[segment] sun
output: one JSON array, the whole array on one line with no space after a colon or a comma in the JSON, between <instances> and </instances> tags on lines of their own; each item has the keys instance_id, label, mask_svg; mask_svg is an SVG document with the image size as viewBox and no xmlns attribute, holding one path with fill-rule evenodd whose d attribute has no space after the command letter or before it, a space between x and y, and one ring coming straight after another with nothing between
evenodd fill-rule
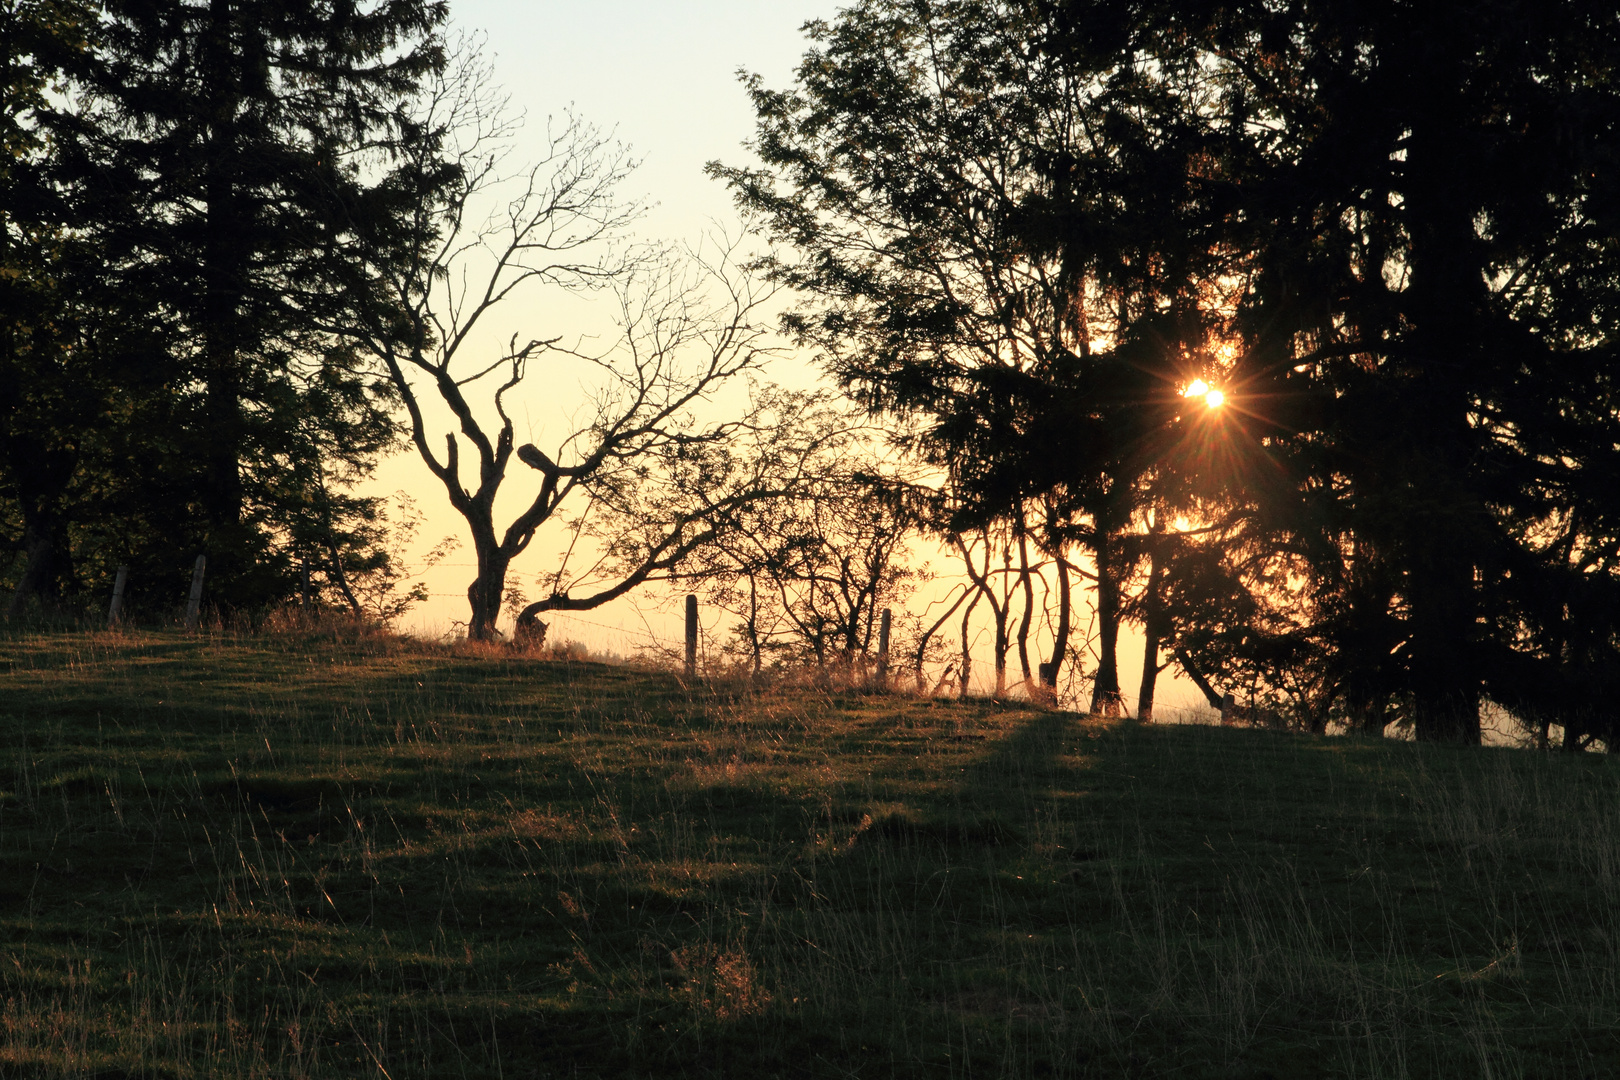
<instances>
[{"instance_id":1,"label":"sun","mask_svg":"<svg viewBox=\"0 0 1620 1080\"><path fill-rule=\"evenodd\" d=\"M1212 388L1203 379L1196 379L1181 392L1183 397L1190 398L1203 398L1207 407L1214 409L1224 404L1225 396L1223 391Z\"/></svg>"}]
</instances>

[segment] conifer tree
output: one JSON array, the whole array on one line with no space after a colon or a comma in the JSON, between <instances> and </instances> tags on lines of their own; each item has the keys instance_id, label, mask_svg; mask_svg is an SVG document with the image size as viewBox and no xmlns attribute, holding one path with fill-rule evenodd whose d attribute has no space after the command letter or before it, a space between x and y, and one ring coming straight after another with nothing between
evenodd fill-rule
<instances>
[{"instance_id":1,"label":"conifer tree","mask_svg":"<svg viewBox=\"0 0 1620 1080\"><path fill-rule=\"evenodd\" d=\"M8 0L0 5L0 509L13 536L16 586L4 610L10 619L33 597L54 603L72 574L65 493L79 462L81 434L104 405L105 372L87 356L81 337L81 309L70 301L74 264L87 262L64 226L62 200L48 176L51 92L82 59L90 9L71 0Z\"/></svg>"},{"instance_id":2,"label":"conifer tree","mask_svg":"<svg viewBox=\"0 0 1620 1080\"><path fill-rule=\"evenodd\" d=\"M930 417L922 444L991 515L1037 494L1055 509L1048 543L1079 542L1094 556L1103 644L1097 695L1118 693L1110 642L1131 560L1127 526L1175 469L1220 501L1260 611L1292 611L1231 630L1234 663L1316 665L1317 715L1334 700L1367 730L1404 717L1423 739L1477 741L1484 695L1594 737L1614 724L1572 708L1617 682L1620 642L1610 597L1619 571L1616 470L1620 200L1620 13L1599 2L1322 4L1312 1L867 0L810 29L816 45L787 92L752 84L764 170L717 169L800 253L778 272L813 298L791 323L871 407ZM1223 375L1226 407L1194 424L1173 389L1204 369ZM1143 602L1142 616L1175 627L1178 613Z\"/></svg>"},{"instance_id":3,"label":"conifer tree","mask_svg":"<svg viewBox=\"0 0 1620 1080\"><path fill-rule=\"evenodd\" d=\"M1620 149L1620 17L1610 4L1477 3L1331 5L1298 3L1146 4L1132 9L1140 48L1171 53L1194 41L1226 104L1218 164L1207 180L1210 201L1226 206L1222 242L1255 255L1235 322L1244 346L1235 401L1269 423L1261 449L1292 478L1295 513L1279 540L1311 553L1324 594L1335 595L1333 647L1359 671L1344 673L1361 710L1401 704L1422 738L1478 741L1482 695L1523 707L1556 701L1576 668L1569 641L1581 594L1613 591L1615 489L1596 480L1613 474L1620 437L1616 401L1620 211L1614 164ZM1092 55L1089 5L1055 5L1073 35L1059 52ZM1616 642L1612 624L1584 629L1613 658Z\"/></svg>"},{"instance_id":4,"label":"conifer tree","mask_svg":"<svg viewBox=\"0 0 1620 1080\"><path fill-rule=\"evenodd\" d=\"M334 500L330 479L362 473L394 436L386 382L367 371L343 345L369 296L342 287L356 278L349 267L387 240L401 220L376 178L385 174L397 102L443 59L437 35L446 7L436 0L269 0L111 0L94 27L95 63L81 72L75 113L62 124L62 174L80 202L85 226L103 246L111 273L132 293L155 298L147 319L170 343L167 360L175 389L166 480L188 507L180 539L210 555L210 593L225 605L257 605L289 593L295 557L329 562L318 535L332 528L333 512L372 513L366 502Z\"/></svg>"}]
</instances>

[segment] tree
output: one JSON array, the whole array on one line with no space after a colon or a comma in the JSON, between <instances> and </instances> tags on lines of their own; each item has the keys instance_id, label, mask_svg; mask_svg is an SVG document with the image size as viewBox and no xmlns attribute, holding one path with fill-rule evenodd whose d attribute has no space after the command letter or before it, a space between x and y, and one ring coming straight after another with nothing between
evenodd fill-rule
<instances>
[{"instance_id":1,"label":"tree","mask_svg":"<svg viewBox=\"0 0 1620 1080\"><path fill-rule=\"evenodd\" d=\"M1321 627L1346 658L1388 649L1360 687L1341 681L1369 723L1406 699L1419 738L1478 741L1481 695L1529 702L1616 649L1612 630L1578 626L1583 596L1610 591L1615 571L1614 488L1592 482L1612 472L1617 441L1616 332L1620 198L1613 166L1620 148L1620 18L1610 4L1493 2L1465 5L1141 4L1133 46L1160 56L1195 48L1227 105L1215 122L1228 139L1203 181L1225 210L1219 242L1254 254L1249 282L1234 313L1233 332L1242 343L1232 402L1254 416L1256 445L1298 484L1279 538L1310 558L1321 590L1339 598ZM1090 57L1098 40L1078 4L1052 6L1069 20L1064 56Z\"/></svg>"},{"instance_id":2,"label":"tree","mask_svg":"<svg viewBox=\"0 0 1620 1080\"><path fill-rule=\"evenodd\" d=\"M876 639L883 609L900 608L923 571L904 564L908 542L916 536L922 519L912 487L892 466L885 467L864 429L837 410L818 410L813 398L798 408L802 444L815 450L801 468L799 481L779 495L751 503L737 514L734 525L710 545L691 572L705 583L710 601L737 616L736 647L757 675L768 660L811 663L818 667L869 668L876 659Z\"/></svg>"},{"instance_id":3,"label":"tree","mask_svg":"<svg viewBox=\"0 0 1620 1080\"><path fill-rule=\"evenodd\" d=\"M361 474L394 437L386 381L358 367L342 342L364 296L343 288L352 263L402 225L398 206L374 180L392 142L406 134L391 126L395 103L441 62L437 35L446 7L432 0L385 0L356 4L321 0L120 2L103 4L87 25L93 60L75 70L71 102L52 122L57 180L73 196L75 233L94 240L106 274L122 290L151 302L141 321L164 338L170 448L162 456L170 507L187 507L168 537L208 550L211 594L227 606L258 606L289 595L313 520L341 526L345 513L371 514L369 502L332 498L332 481L342 473Z\"/></svg>"},{"instance_id":4,"label":"tree","mask_svg":"<svg viewBox=\"0 0 1620 1080\"><path fill-rule=\"evenodd\" d=\"M519 625L532 625L545 610L587 610L674 572L745 504L774 490L795 454L775 444L774 399L758 395L732 420L701 419L724 390L741 389L772 351L754 313L771 297L731 261L733 248L723 243L716 254L623 249L618 243L638 209L618 199L617 188L633 164L625 150L573 116L549 131L541 161L507 175L505 161L515 129L475 49L469 46L416 103L406 123L421 134L390 182L415 200L412 243L374 262L365 288L387 296L363 341L384 366L407 415L413 445L470 530L478 571L468 590L470 637L494 637L511 563L547 524L563 525L575 538L546 582L548 595L520 612ZM543 285L562 290L611 291L618 304L618 340L604 351L589 351L559 338L513 338L501 349L485 352L476 335L495 309ZM507 402L540 363L599 377L587 418L548 452L531 443L519 445ZM514 458L540 474L504 528L497 525L497 499Z\"/></svg>"},{"instance_id":5,"label":"tree","mask_svg":"<svg viewBox=\"0 0 1620 1080\"><path fill-rule=\"evenodd\" d=\"M1042 503L1040 546L1068 573L1074 545L1088 552L1097 589L1101 644L1093 706L1115 711L1121 699L1115 651L1130 565L1123 539L1137 521L1146 479L1199 424L1184 413L1178 391L1211 364L1209 295L1228 268L1228 251L1203 239L1212 208L1193 197L1189 176L1208 151L1197 113L1199 77L1194 56L1120 65L1111 59L1088 66L1034 47L1047 28L1033 7L990 0L867 0L847 8L835 22L809 24L814 42L791 91L773 91L751 79L763 169L709 167L799 255L775 272L810 299L787 323L802 341L816 345L838 379L874 412L927 419L914 447L951 476L957 531L1021 520L1025 504ZM1054 686L1069 630L1065 618L1045 679Z\"/></svg>"},{"instance_id":6,"label":"tree","mask_svg":"<svg viewBox=\"0 0 1620 1080\"><path fill-rule=\"evenodd\" d=\"M84 45L76 24L87 14L77 4L12 1L0 4L0 491L17 507L22 563L6 615L13 618L31 596L54 601L71 575L63 495L78 461L77 434L100 404L78 370L84 352L75 348L64 271L71 255L61 227L57 193L42 173L48 157L50 90Z\"/></svg>"},{"instance_id":7,"label":"tree","mask_svg":"<svg viewBox=\"0 0 1620 1080\"><path fill-rule=\"evenodd\" d=\"M1140 2L1123 4L869 0L810 30L817 44L787 93L753 84L764 170L717 169L803 256L778 272L816 298L793 325L873 407L933 417L923 443L980 502L975 514L1005 517L1020 498L1048 498L1051 549L1084 546L1095 568L1101 650L1093 707L1118 696L1112 645L1129 582L1170 471L1203 460L1248 522L1247 588L1263 591L1287 562L1311 588L1275 630L1251 626L1252 662L1290 681L1320 648L1393 649L1364 679L1318 666L1309 694L1354 698L1363 718L1408 716L1421 738L1477 740L1481 694L1526 701L1539 683L1602 686L1598 655L1619 645L1576 594L1603 595L1614 572L1614 493L1592 482L1610 471L1615 437L1616 58L1620 56L1620 18L1605 4L1573 3L1550 10L1512 0L1470 5ZM1179 407L1174 390L1217 374L1227 403L1198 417ZM1256 593L1253 617L1282 609Z\"/></svg>"}]
</instances>

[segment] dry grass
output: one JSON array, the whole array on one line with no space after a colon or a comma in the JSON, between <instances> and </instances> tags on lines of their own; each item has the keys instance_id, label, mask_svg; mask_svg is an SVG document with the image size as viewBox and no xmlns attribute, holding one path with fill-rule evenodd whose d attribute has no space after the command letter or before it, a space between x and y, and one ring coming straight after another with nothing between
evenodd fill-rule
<instances>
[{"instance_id":1,"label":"dry grass","mask_svg":"<svg viewBox=\"0 0 1620 1080\"><path fill-rule=\"evenodd\" d=\"M0 639L0 860L0 1075L29 1077L1006 1076L1607 1076L1620 1060L1620 786L1610 761L1506 751L1462 751L1244 730L1104 724L1016 707L875 697L805 687L685 686L673 678L569 660L426 646L375 635L292 629L276 636L66 635Z\"/></svg>"}]
</instances>

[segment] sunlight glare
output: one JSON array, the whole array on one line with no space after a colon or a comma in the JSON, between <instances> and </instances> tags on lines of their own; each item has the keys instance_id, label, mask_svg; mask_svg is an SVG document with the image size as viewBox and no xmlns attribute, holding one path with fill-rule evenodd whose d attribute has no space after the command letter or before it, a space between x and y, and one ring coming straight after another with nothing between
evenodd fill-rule
<instances>
[{"instance_id":1,"label":"sunlight glare","mask_svg":"<svg viewBox=\"0 0 1620 1080\"><path fill-rule=\"evenodd\" d=\"M1213 409L1220 407L1225 402L1225 395L1223 391L1210 387L1208 383L1201 379L1196 379L1180 392L1184 398L1202 398L1208 408Z\"/></svg>"}]
</instances>

